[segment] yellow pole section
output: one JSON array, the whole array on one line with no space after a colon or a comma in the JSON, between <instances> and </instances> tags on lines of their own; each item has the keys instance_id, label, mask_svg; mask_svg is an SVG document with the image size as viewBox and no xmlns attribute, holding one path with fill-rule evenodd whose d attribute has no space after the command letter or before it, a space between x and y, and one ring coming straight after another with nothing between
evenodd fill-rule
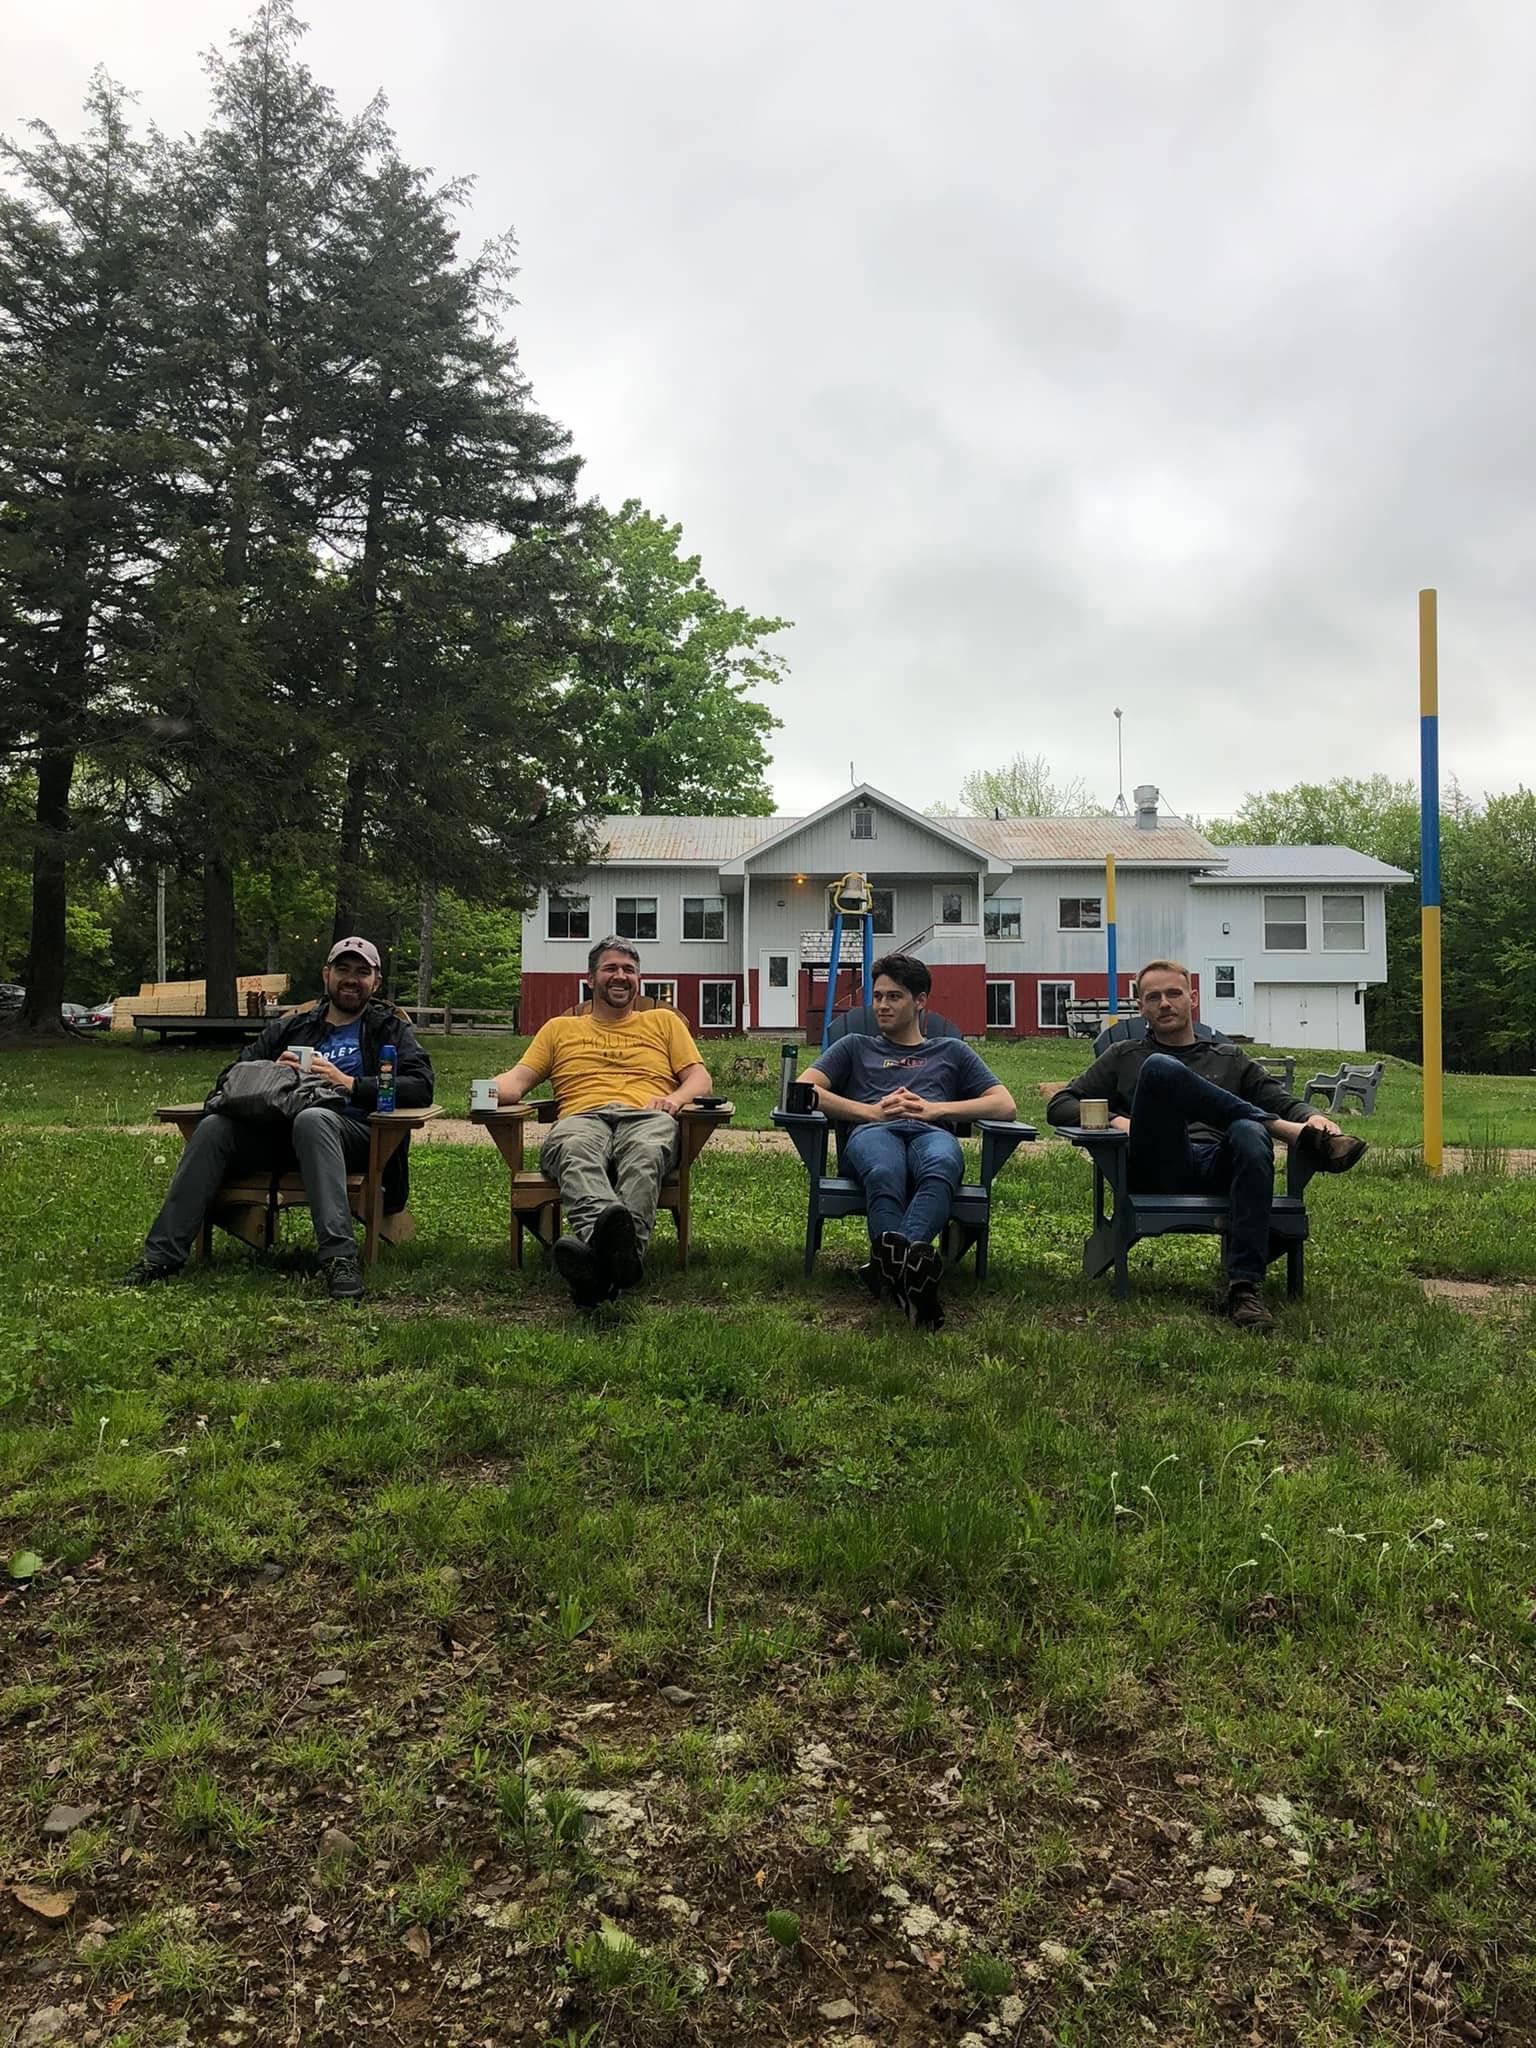
<instances>
[{"instance_id":1,"label":"yellow pole section","mask_svg":"<svg viewBox=\"0 0 1536 2048\"><path fill-rule=\"evenodd\" d=\"M1443 1086L1441 896L1439 826L1437 593L1431 588L1419 591L1420 718L1421 726L1421 964L1423 1082L1423 1151L1427 1170L1438 1175L1443 1171Z\"/></svg>"},{"instance_id":2,"label":"yellow pole section","mask_svg":"<svg viewBox=\"0 0 1536 2048\"><path fill-rule=\"evenodd\" d=\"M1116 871L1115 856L1110 854L1106 856L1106 922L1113 924L1116 920Z\"/></svg>"}]
</instances>

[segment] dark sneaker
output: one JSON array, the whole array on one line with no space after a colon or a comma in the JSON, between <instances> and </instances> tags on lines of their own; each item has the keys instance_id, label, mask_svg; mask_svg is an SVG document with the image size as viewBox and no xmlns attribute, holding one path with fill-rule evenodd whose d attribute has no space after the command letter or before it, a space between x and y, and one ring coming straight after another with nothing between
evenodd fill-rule
<instances>
[{"instance_id":1,"label":"dark sneaker","mask_svg":"<svg viewBox=\"0 0 1536 2048\"><path fill-rule=\"evenodd\" d=\"M624 1289L638 1285L643 1277L644 1269L633 1216L623 1204L614 1204L602 1211L593 1226L590 1242L590 1249L603 1273L614 1287Z\"/></svg>"},{"instance_id":2,"label":"dark sneaker","mask_svg":"<svg viewBox=\"0 0 1536 2048\"><path fill-rule=\"evenodd\" d=\"M182 1269L177 1265L154 1261L142 1256L123 1276L120 1284L126 1287L144 1287L178 1277Z\"/></svg>"},{"instance_id":3,"label":"dark sneaker","mask_svg":"<svg viewBox=\"0 0 1536 2048\"><path fill-rule=\"evenodd\" d=\"M574 1304L583 1311L594 1309L612 1296L613 1287L590 1244L572 1235L564 1235L558 1239L553 1249L553 1262L568 1286Z\"/></svg>"},{"instance_id":4,"label":"dark sneaker","mask_svg":"<svg viewBox=\"0 0 1536 2048\"><path fill-rule=\"evenodd\" d=\"M907 1240L897 1232L882 1232L873 1242L870 1263L873 1273L877 1298L883 1288L905 1309L905 1291Z\"/></svg>"},{"instance_id":5,"label":"dark sneaker","mask_svg":"<svg viewBox=\"0 0 1536 2048\"><path fill-rule=\"evenodd\" d=\"M1257 1283L1250 1281L1233 1281L1228 1288L1225 1307L1225 1315L1236 1327L1256 1331L1268 1331L1274 1328L1274 1318Z\"/></svg>"},{"instance_id":6,"label":"dark sneaker","mask_svg":"<svg viewBox=\"0 0 1536 2048\"><path fill-rule=\"evenodd\" d=\"M912 1242L906 1246L904 1304L909 1319L916 1329L936 1330L942 1326L944 1318L940 1297L940 1287L944 1270L942 1256L932 1244Z\"/></svg>"},{"instance_id":7,"label":"dark sneaker","mask_svg":"<svg viewBox=\"0 0 1536 2048\"><path fill-rule=\"evenodd\" d=\"M1310 1125L1304 1127L1295 1147L1297 1153L1317 1171L1338 1174L1350 1170L1368 1149L1367 1141L1342 1133L1328 1133Z\"/></svg>"},{"instance_id":8,"label":"dark sneaker","mask_svg":"<svg viewBox=\"0 0 1536 2048\"><path fill-rule=\"evenodd\" d=\"M884 1292L884 1284L873 1259L857 1268L858 1276L876 1303L881 1300Z\"/></svg>"},{"instance_id":9,"label":"dark sneaker","mask_svg":"<svg viewBox=\"0 0 1536 2048\"><path fill-rule=\"evenodd\" d=\"M326 1279L328 1295L332 1301L357 1301L364 1297L364 1287L361 1266L358 1257L343 1255L326 1262Z\"/></svg>"}]
</instances>

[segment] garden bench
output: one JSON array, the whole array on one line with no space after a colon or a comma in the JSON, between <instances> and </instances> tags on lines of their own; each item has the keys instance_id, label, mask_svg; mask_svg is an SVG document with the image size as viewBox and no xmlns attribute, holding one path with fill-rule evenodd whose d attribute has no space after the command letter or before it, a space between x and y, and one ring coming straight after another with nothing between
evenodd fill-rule
<instances>
[{"instance_id":1,"label":"garden bench","mask_svg":"<svg viewBox=\"0 0 1536 2048\"><path fill-rule=\"evenodd\" d=\"M556 1181L524 1165L525 1135L527 1124L551 1125L558 1120L558 1107L551 1098L483 1110L472 1110L470 1121L487 1129L508 1171L510 1188L509 1250L512 1267L522 1269L524 1231L532 1233L549 1253L560 1234L561 1201ZM672 1215L677 1234L679 1267L687 1269L690 1243L690 1175L695 1159L714 1131L729 1123L734 1114L734 1104L723 1102L711 1107L685 1105L679 1115L681 1147L678 1165L662 1182L658 1206Z\"/></svg>"},{"instance_id":2,"label":"garden bench","mask_svg":"<svg viewBox=\"0 0 1536 2048\"><path fill-rule=\"evenodd\" d=\"M1061 1135L1091 1156L1093 1167L1093 1230L1083 1249L1084 1277L1095 1278L1114 1267L1116 1297L1123 1302L1129 1295L1128 1253L1140 1239L1172 1234L1224 1234L1229 1207L1226 1198L1192 1194L1146 1193L1129 1189L1127 1182L1129 1133L1064 1128ZM1313 1170L1290 1151L1287 1164L1287 1193L1275 1197L1271 1222L1270 1259L1284 1253L1287 1263L1287 1295L1299 1299L1304 1287L1304 1243L1310 1231L1302 1194Z\"/></svg>"},{"instance_id":3,"label":"garden bench","mask_svg":"<svg viewBox=\"0 0 1536 2048\"><path fill-rule=\"evenodd\" d=\"M1374 1113L1376 1093L1384 1074L1384 1062L1379 1061L1369 1065L1342 1063L1335 1073L1315 1075L1304 1090L1303 1099L1309 1102L1315 1093L1325 1095L1327 1112L1331 1115L1337 1115L1348 1096L1358 1097L1363 1115Z\"/></svg>"},{"instance_id":4,"label":"garden bench","mask_svg":"<svg viewBox=\"0 0 1536 2048\"><path fill-rule=\"evenodd\" d=\"M370 1149L366 1170L347 1175L348 1206L365 1228L363 1263L371 1266L376 1259L380 1242L407 1243L416 1233L408 1207L386 1217L383 1210L383 1176L386 1165L411 1134L442 1113L439 1107L431 1106L372 1113L368 1118ZM278 1216L283 1210L309 1206L302 1179L297 1170L242 1170L223 1183L201 1231L199 1251L204 1258L210 1257L214 1224L260 1249L270 1249L275 1241ZM201 1104L164 1106L156 1111L158 1121L176 1126L184 1143L189 1141L206 1112Z\"/></svg>"}]
</instances>

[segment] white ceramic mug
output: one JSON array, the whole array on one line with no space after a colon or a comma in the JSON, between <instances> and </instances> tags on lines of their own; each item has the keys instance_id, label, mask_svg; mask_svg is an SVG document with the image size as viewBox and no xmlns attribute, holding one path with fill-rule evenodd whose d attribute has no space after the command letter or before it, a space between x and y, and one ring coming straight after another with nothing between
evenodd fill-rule
<instances>
[{"instance_id":1,"label":"white ceramic mug","mask_svg":"<svg viewBox=\"0 0 1536 2048\"><path fill-rule=\"evenodd\" d=\"M290 1048L294 1053L297 1059L301 1076L308 1076L316 1048L308 1045L301 1045Z\"/></svg>"},{"instance_id":2,"label":"white ceramic mug","mask_svg":"<svg viewBox=\"0 0 1536 2048\"><path fill-rule=\"evenodd\" d=\"M498 1108L498 1098L496 1084L492 1079L472 1080L471 1089L471 1112Z\"/></svg>"}]
</instances>

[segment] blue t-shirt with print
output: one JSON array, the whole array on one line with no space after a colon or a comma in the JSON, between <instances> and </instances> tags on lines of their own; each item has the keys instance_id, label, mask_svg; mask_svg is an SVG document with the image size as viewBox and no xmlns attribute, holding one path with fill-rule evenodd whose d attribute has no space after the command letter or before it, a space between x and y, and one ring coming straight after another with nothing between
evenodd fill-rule
<instances>
[{"instance_id":1,"label":"blue t-shirt with print","mask_svg":"<svg viewBox=\"0 0 1536 2048\"><path fill-rule=\"evenodd\" d=\"M351 1077L361 1077L363 1073L361 1040L362 1024L360 1018L348 1025L330 1028L328 1034L315 1048L317 1054L332 1062L338 1069ZM367 1111L351 1106L350 1100L348 1106L339 1112L359 1122L367 1123Z\"/></svg>"},{"instance_id":2,"label":"blue t-shirt with print","mask_svg":"<svg viewBox=\"0 0 1536 2048\"><path fill-rule=\"evenodd\" d=\"M915 1045L899 1045L882 1036L848 1033L817 1056L813 1063L833 1092L855 1102L874 1103L901 1086L929 1101L964 1101L978 1098L999 1083L974 1049L960 1038L928 1038ZM897 1119L885 1128L917 1130L931 1127L915 1119Z\"/></svg>"}]
</instances>

